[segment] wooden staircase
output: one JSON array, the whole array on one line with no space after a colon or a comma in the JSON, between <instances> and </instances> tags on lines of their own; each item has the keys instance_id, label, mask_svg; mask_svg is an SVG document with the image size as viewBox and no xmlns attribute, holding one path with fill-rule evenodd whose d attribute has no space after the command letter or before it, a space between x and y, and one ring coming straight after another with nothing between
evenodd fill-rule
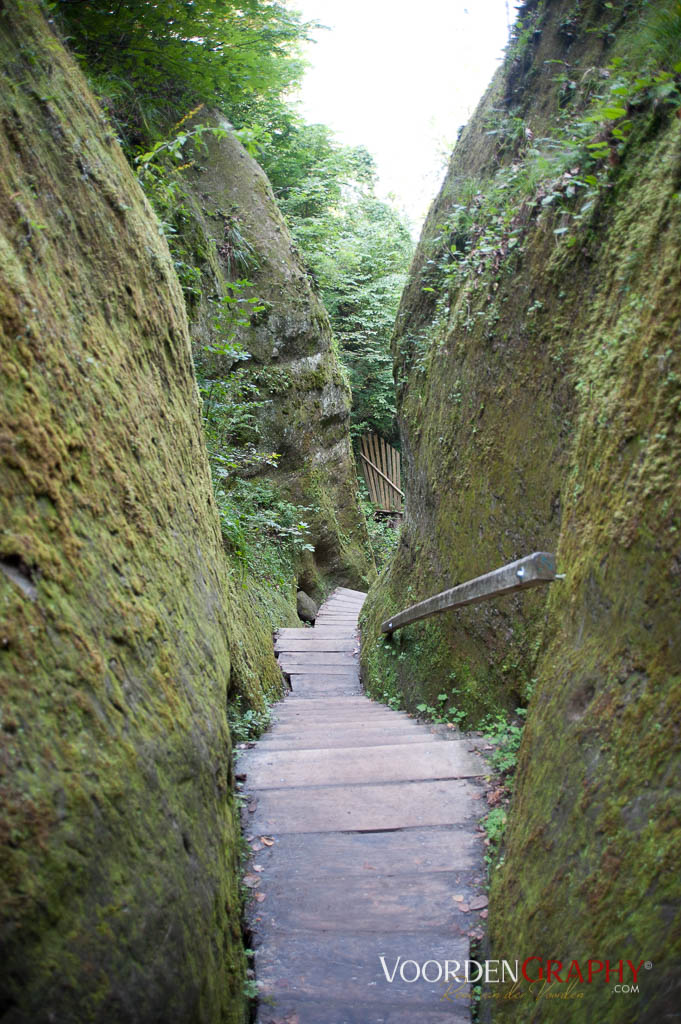
<instances>
[{"instance_id":1,"label":"wooden staircase","mask_svg":"<svg viewBox=\"0 0 681 1024\"><path fill-rule=\"evenodd\" d=\"M276 708L272 729L252 748L240 752L238 770L246 775L245 831L254 853L246 878L255 893L250 909L259 997L258 1024L451 1024L470 1020L468 985L411 980L414 966L388 981L380 957L391 974L397 962L460 961L468 960L470 939L481 934L480 914L486 901L477 894L484 875L478 819L482 813L484 763L468 738L446 739L427 727L362 695L359 678L357 621L365 594L339 587L320 609L314 629L280 629L275 646L280 665L292 684L292 694Z\"/></svg>"}]
</instances>

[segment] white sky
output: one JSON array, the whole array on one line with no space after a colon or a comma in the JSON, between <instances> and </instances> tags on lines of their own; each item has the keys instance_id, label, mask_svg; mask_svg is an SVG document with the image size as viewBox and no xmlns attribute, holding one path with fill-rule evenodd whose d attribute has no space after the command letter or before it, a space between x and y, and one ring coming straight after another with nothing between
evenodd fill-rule
<instances>
[{"instance_id":1,"label":"white sky","mask_svg":"<svg viewBox=\"0 0 681 1024\"><path fill-rule=\"evenodd\" d=\"M500 60L508 33L508 18L515 18L514 0L289 0L291 8L300 10L306 20L317 20L330 29L316 32L317 42L306 47L306 56L310 63L301 92L301 113L308 122L329 124L343 144L364 144L378 163L380 195L394 194L396 205L406 211L417 233L442 180L446 158L453 147L459 127L468 120Z\"/></svg>"}]
</instances>

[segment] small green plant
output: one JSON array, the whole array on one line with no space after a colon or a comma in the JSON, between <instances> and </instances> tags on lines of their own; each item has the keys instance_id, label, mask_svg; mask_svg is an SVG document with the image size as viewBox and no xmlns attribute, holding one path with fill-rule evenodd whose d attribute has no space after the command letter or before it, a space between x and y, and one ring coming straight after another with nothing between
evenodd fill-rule
<instances>
[{"instance_id":1,"label":"small green plant","mask_svg":"<svg viewBox=\"0 0 681 1024\"><path fill-rule=\"evenodd\" d=\"M264 311L266 307L257 296L245 294L253 286L251 281L246 278L240 278L228 283L226 294L212 304L214 309L212 324L216 339L202 348L205 354L226 356L234 363L250 359L250 355L246 352L241 344L235 341L237 331L241 328L247 327L258 314Z\"/></svg>"},{"instance_id":2,"label":"small green plant","mask_svg":"<svg viewBox=\"0 0 681 1024\"><path fill-rule=\"evenodd\" d=\"M516 708L515 714L519 720L510 720L506 713L502 712L487 716L481 724L481 732L494 744L495 749L487 758L498 777L496 786L488 797L490 804L494 804L486 817L482 819L482 825L485 830L487 851L485 858L489 868L500 867L504 860L499 856L507 821L507 811L503 805L508 804L513 785L513 781L523 729L523 720L527 713L525 708ZM534 679L528 688L531 692Z\"/></svg>"},{"instance_id":3,"label":"small green plant","mask_svg":"<svg viewBox=\"0 0 681 1024\"><path fill-rule=\"evenodd\" d=\"M486 836L489 841L489 847L488 851L490 858L493 858L501 843L505 830L507 822L507 812L504 808L496 807L491 809L489 813L483 820L483 826L485 830Z\"/></svg>"},{"instance_id":4,"label":"small green plant","mask_svg":"<svg viewBox=\"0 0 681 1024\"><path fill-rule=\"evenodd\" d=\"M421 703L415 708L422 715L437 724L448 724L462 728L468 716L465 711L457 707L453 700L459 693L458 689L452 688L449 693L444 692L437 695L437 706Z\"/></svg>"},{"instance_id":5,"label":"small green plant","mask_svg":"<svg viewBox=\"0 0 681 1024\"><path fill-rule=\"evenodd\" d=\"M382 517L376 518L375 511L373 506L366 495L360 492L360 503L365 519L371 547L377 567L379 571L388 564L397 546L399 539L399 530L389 518Z\"/></svg>"},{"instance_id":6,"label":"small green plant","mask_svg":"<svg viewBox=\"0 0 681 1024\"><path fill-rule=\"evenodd\" d=\"M402 706L402 699L401 695L393 693L388 689L384 689L382 693L381 698L388 706L394 710L401 710Z\"/></svg>"},{"instance_id":7,"label":"small green plant","mask_svg":"<svg viewBox=\"0 0 681 1024\"><path fill-rule=\"evenodd\" d=\"M489 759L494 770L501 775L508 776L513 773L517 764L517 758L522 736L523 723L510 721L505 713L498 713L493 716L489 716L482 722L481 729L486 737L493 741L496 747ZM528 712L523 708L516 708L515 714L522 720Z\"/></svg>"},{"instance_id":8,"label":"small green plant","mask_svg":"<svg viewBox=\"0 0 681 1024\"><path fill-rule=\"evenodd\" d=\"M257 738L270 726L270 708L268 704L262 712L248 708L244 708L242 698L237 696L228 706L227 717L233 743L248 742Z\"/></svg>"},{"instance_id":9,"label":"small green plant","mask_svg":"<svg viewBox=\"0 0 681 1024\"><path fill-rule=\"evenodd\" d=\"M251 978L245 978L243 984L243 994L246 999L253 1000L257 998L259 991L257 981Z\"/></svg>"}]
</instances>

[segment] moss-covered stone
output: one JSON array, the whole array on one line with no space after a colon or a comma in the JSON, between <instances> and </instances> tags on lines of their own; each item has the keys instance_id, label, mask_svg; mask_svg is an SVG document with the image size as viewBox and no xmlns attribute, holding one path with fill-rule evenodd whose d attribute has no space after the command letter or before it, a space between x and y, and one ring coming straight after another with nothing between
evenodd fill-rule
<instances>
[{"instance_id":1,"label":"moss-covered stone","mask_svg":"<svg viewBox=\"0 0 681 1024\"><path fill-rule=\"evenodd\" d=\"M489 934L494 958L651 960L655 969L641 977L640 996L616 996L606 983L590 985L583 999L495 1000L496 1019L523 1022L656 1022L677 1011L681 918L675 873L681 842L678 779L681 578L679 574L681 385L681 205L679 201L681 138L675 107L649 96L623 100L631 123L624 142L614 143L607 121L599 129L609 151L588 204L569 200L564 180L533 179L490 251L469 259L460 207L475 217L498 182L499 167L531 167L528 141L550 135L569 152L570 128L593 109L593 95L615 76L601 69L613 57L635 52L640 23L664 5L555 2L524 4L524 25L510 56L456 147L445 184L429 215L399 315L395 341L406 497L405 528L395 561L371 592L363 614L363 661L370 688L405 692L411 704L432 698L452 683L473 724L488 710L529 703L503 863L493 874ZM414 601L537 549L556 550L565 579L545 594L528 594L445 615L399 632L390 646L380 640L379 622ZM448 270L446 246L458 245L471 270Z\"/></svg>"},{"instance_id":2,"label":"moss-covered stone","mask_svg":"<svg viewBox=\"0 0 681 1024\"><path fill-rule=\"evenodd\" d=\"M191 331L197 348L216 343L215 307L235 279L247 279L253 285L242 294L256 298L263 309L250 315L248 324L235 327L234 337L252 357L241 371L257 388L261 404L257 412L258 427L263 446L279 455L276 471L264 465L260 472L270 475L285 497L306 509L310 542L315 550L300 566L299 584L320 594L334 584L365 588L376 576L366 528L358 500L357 474L349 436L350 389L333 346L329 320L322 303L314 291L264 172L232 133L223 117L201 111L196 118L204 124L228 129L226 137L204 134L205 148L186 177L190 187L192 214L198 237L197 255L202 252L203 298L191 312ZM215 359L215 373L220 373L221 360ZM222 371L229 371L230 363L223 360Z\"/></svg>"},{"instance_id":3,"label":"moss-covered stone","mask_svg":"<svg viewBox=\"0 0 681 1024\"><path fill-rule=\"evenodd\" d=\"M43 19L38 3L0 4L0 326L2 391L0 533L0 1008L7 1023L156 1021L237 1022L245 1020L236 814L231 788L231 754L226 715L231 669L247 661L255 693L279 685L266 622L228 576L203 442L183 299L158 225L75 64Z\"/></svg>"}]
</instances>

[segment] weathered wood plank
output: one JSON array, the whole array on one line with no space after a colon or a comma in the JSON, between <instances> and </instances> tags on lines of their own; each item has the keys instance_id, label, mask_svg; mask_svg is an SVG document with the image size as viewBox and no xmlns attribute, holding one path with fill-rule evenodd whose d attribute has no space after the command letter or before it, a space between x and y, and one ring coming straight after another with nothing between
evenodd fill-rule
<instances>
[{"instance_id":1,"label":"weathered wood plank","mask_svg":"<svg viewBox=\"0 0 681 1024\"><path fill-rule=\"evenodd\" d=\"M282 667L292 662L299 662L303 661L309 666L322 665L326 666L339 665L351 668L357 666L358 662L357 658L350 652L345 653L311 652L298 653L294 652L282 652L279 657L279 662Z\"/></svg>"},{"instance_id":2,"label":"weathered wood plank","mask_svg":"<svg viewBox=\"0 0 681 1024\"><path fill-rule=\"evenodd\" d=\"M387 450L389 470L389 476L397 487L396 472L396 466L395 462L396 452L392 446L388 446ZM401 503L401 498L398 502L395 497L395 492L393 492L391 500L391 508L398 508Z\"/></svg>"},{"instance_id":3,"label":"weathered wood plank","mask_svg":"<svg viewBox=\"0 0 681 1024\"><path fill-rule=\"evenodd\" d=\"M382 489L380 477L378 474L378 468L376 462L376 456L374 451L373 434L369 434L367 439L368 441L368 447L371 470L375 480L377 499L377 504L382 505Z\"/></svg>"},{"instance_id":4,"label":"weathered wood plank","mask_svg":"<svg viewBox=\"0 0 681 1024\"><path fill-rule=\"evenodd\" d=\"M357 619L362 608L353 608L349 606L336 606L330 605L322 608L318 614L318 618L323 616L332 615L340 615L341 617Z\"/></svg>"},{"instance_id":5,"label":"weathered wood plank","mask_svg":"<svg viewBox=\"0 0 681 1024\"><path fill-rule=\"evenodd\" d=\"M276 638L279 639L283 638L304 639L309 638L334 639L341 638L345 639L350 638L354 639L357 631L344 625L336 626L327 626L321 625L314 629L296 628L285 628L277 631Z\"/></svg>"},{"instance_id":6,"label":"weathered wood plank","mask_svg":"<svg viewBox=\"0 0 681 1024\"><path fill-rule=\"evenodd\" d=\"M354 638L297 638L286 637L278 638L275 644L275 652L352 652L357 650L358 644Z\"/></svg>"},{"instance_id":7,"label":"weathered wood plank","mask_svg":"<svg viewBox=\"0 0 681 1024\"><path fill-rule=\"evenodd\" d=\"M397 511L401 513L404 495L399 482L400 469L399 465L400 457L399 452L376 434L365 434L361 439L359 452L363 474L373 504L383 512Z\"/></svg>"},{"instance_id":8,"label":"weathered wood plank","mask_svg":"<svg viewBox=\"0 0 681 1024\"><path fill-rule=\"evenodd\" d=\"M457 872L478 867L477 857L480 840L474 835L459 831L455 833L423 828L393 832L347 833L322 833L314 840L315 866L313 877L321 884L325 879L344 878L350 885L352 879L365 878L368 870L381 872L395 878L405 875L419 875L425 871L442 873ZM312 851L309 836L296 833L280 837L275 846L258 854L258 860L264 864L268 877L310 883L309 857Z\"/></svg>"},{"instance_id":9,"label":"weathered wood plank","mask_svg":"<svg viewBox=\"0 0 681 1024\"><path fill-rule=\"evenodd\" d=\"M380 465L380 454L377 437L375 434L371 436L371 441L374 466L379 478L379 482L381 505L385 508L387 499L386 497L385 480L385 474L383 474Z\"/></svg>"},{"instance_id":10,"label":"weathered wood plank","mask_svg":"<svg viewBox=\"0 0 681 1024\"><path fill-rule=\"evenodd\" d=\"M537 552L466 582L409 607L382 623L381 628L383 633L390 634L399 628L450 609L480 602L490 598L550 583L556 579L556 564L555 555L545 552Z\"/></svg>"},{"instance_id":11,"label":"weathered wood plank","mask_svg":"<svg viewBox=\"0 0 681 1024\"><path fill-rule=\"evenodd\" d=\"M258 742L258 747L265 746L274 749L317 749L333 747L355 748L391 744L409 745L422 742L424 738L418 733L412 733L403 729L387 730L383 726L371 731L353 730L351 734L345 731L336 730L325 734L303 732L283 735L279 730L264 734Z\"/></svg>"},{"instance_id":12,"label":"weathered wood plank","mask_svg":"<svg viewBox=\"0 0 681 1024\"><path fill-rule=\"evenodd\" d=\"M364 435L361 440L361 450L360 455L366 483L369 490L372 503L379 505L380 501L377 483L378 479L373 470L371 459L368 436Z\"/></svg>"},{"instance_id":13,"label":"weathered wood plank","mask_svg":"<svg viewBox=\"0 0 681 1024\"><path fill-rule=\"evenodd\" d=\"M467 779L432 781L355 786L323 787L314 788L314 799L301 800L299 791L288 789L258 790L258 806L250 824L257 832L272 835L306 832L362 831L425 826L469 824L475 816L477 805L471 797L478 792Z\"/></svg>"},{"instance_id":14,"label":"weathered wood plank","mask_svg":"<svg viewBox=\"0 0 681 1024\"><path fill-rule=\"evenodd\" d=\"M361 611L362 603L342 602L333 601L325 604L320 608L318 614L328 611L335 611L344 612L352 614L357 614Z\"/></svg>"},{"instance_id":15,"label":"weathered wood plank","mask_svg":"<svg viewBox=\"0 0 681 1024\"><path fill-rule=\"evenodd\" d=\"M481 758L469 753L469 740L446 743L438 738L412 747L407 758L401 745L386 745L367 750L358 756L356 748L332 748L324 750L301 750L286 752L258 751L249 759L248 784L249 791L305 786L313 780L315 785L361 784L369 779L374 783L453 779L484 776L489 770ZM376 725L388 723L388 718L377 720Z\"/></svg>"},{"instance_id":16,"label":"weathered wood plank","mask_svg":"<svg viewBox=\"0 0 681 1024\"><path fill-rule=\"evenodd\" d=\"M318 613L318 616L339 615L342 617L357 620L361 609L341 608L332 608L324 609Z\"/></svg>"},{"instance_id":17,"label":"weathered wood plank","mask_svg":"<svg viewBox=\"0 0 681 1024\"><path fill-rule=\"evenodd\" d=\"M309 659L302 655L293 662L280 663L280 667L286 675L312 675L317 676L321 674L328 676L333 675L341 675L351 681L356 681L359 677L359 669L357 665L321 664L323 663L310 664Z\"/></svg>"},{"instance_id":18,"label":"weathered wood plank","mask_svg":"<svg viewBox=\"0 0 681 1024\"><path fill-rule=\"evenodd\" d=\"M349 618L355 621L358 619L360 610L344 609L332 609L334 608L322 611L320 614L325 616L332 615L339 615L345 618ZM321 627L323 624L320 624L320 629Z\"/></svg>"},{"instance_id":19,"label":"weathered wood plank","mask_svg":"<svg viewBox=\"0 0 681 1024\"><path fill-rule=\"evenodd\" d=\"M324 616L321 621L317 620L320 626L343 626L349 629L356 629L357 623L357 615L346 615L330 614Z\"/></svg>"},{"instance_id":20,"label":"weathered wood plank","mask_svg":"<svg viewBox=\"0 0 681 1024\"><path fill-rule=\"evenodd\" d=\"M356 622L358 618L358 611L353 611L344 609L334 610L328 610L323 609L318 614L316 621L317 624L320 619L324 620L332 618L337 619L347 620L351 622Z\"/></svg>"}]
</instances>

